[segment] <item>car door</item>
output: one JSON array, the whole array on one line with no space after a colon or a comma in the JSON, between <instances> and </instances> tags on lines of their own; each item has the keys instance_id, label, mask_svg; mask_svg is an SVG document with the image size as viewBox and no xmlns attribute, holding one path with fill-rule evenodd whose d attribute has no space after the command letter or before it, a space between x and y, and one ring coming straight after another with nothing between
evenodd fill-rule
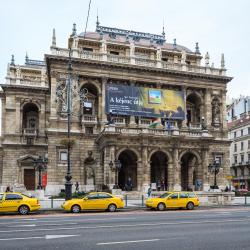
<instances>
[{"instance_id":1,"label":"car door","mask_svg":"<svg viewBox=\"0 0 250 250\"><path fill-rule=\"evenodd\" d=\"M0 213L2 210L2 204L4 196L4 194L0 194Z\"/></svg>"},{"instance_id":2,"label":"car door","mask_svg":"<svg viewBox=\"0 0 250 250\"><path fill-rule=\"evenodd\" d=\"M174 208L178 206L178 199L179 199L178 197L178 193L174 193L169 196L168 197L166 201L166 204L167 208Z\"/></svg>"},{"instance_id":3,"label":"car door","mask_svg":"<svg viewBox=\"0 0 250 250\"><path fill-rule=\"evenodd\" d=\"M188 194L186 193L179 193L179 207L181 207L185 208L188 202Z\"/></svg>"},{"instance_id":4,"label":"car door","mask_svg":"<svg viewBox=\"0 0 250 250\"><path fill-rule=\"evenodd\" d=\"M111 203L111 199L114 198L110 195L105 193L99 193L99 201L100 209L107 209L110 203Z\"/></svg>"},{"instance_id":5,"label":"car door","mask_svg":"<svg viewBox=\"0 0 250 250\"><path fill-rule=\"evenodd\" d=\"M87 196L83 198L83 209L89 210L96 209L101 209L97 207L101 207L99 205L99 200L98 200L99 198L97 193L93 193L95 194L90 194Z\"/></svg>"},{"instance_id":6,"label":"car door","mask_svg":"<svg viewBox=\"0 0 250 250\"><path fill-rule=\"evenodd\" d=\"M5 198L2 203L2 210L5 212L12 212L17 211L22 201L23 197L21 195L9 193L6 193Z\"/></svg>"}]
</instances>

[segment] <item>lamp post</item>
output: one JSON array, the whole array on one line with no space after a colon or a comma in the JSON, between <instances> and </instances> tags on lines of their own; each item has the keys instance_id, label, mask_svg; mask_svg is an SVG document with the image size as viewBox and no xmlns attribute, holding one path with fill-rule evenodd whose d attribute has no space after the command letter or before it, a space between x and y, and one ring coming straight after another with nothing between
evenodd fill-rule
<instances>
[{"instance_id":1,"label":"lamp post","mask_svg":"<svg viewBox=\"0 0 250 250\"><path fill-rule=\"evenodd\" d=\"M38 172L38 184L37 188L38 190L42 190L43 186L42 188L42 180L41 175L42 171L46 170L47 165L48 161L49 160L45 157L43 157L39 156L38 158L34 160L34 166L35 168Z\"/></svg>"},{"instance_id":2,"label":"lamp post","mask_svg":"<svg viewBox=\"0 0 250 250\"><path fill-rule=\"evenodd\" d=\"M114 162L110 161L109 164L111 171L114 172L115 170L115 186L114 184L113 189L119 189L118 180L118 174L121 169L122 166L120 160L114 160Z\"/></svg>"},{"instance_id":3,"label":"lamp post","mask_svg":"<svg viewBox=\"0 0 250 250\"><path fill-rule=\"evenodd\" d=\"M215 161L211 164L209 164L208 168L211 173L214 173L214 184L213 186L209 186L213 189L217 189L219 188L217 184L217 179L216 177L220 170L221 165L220 164L218 161L214 160Z\"/></svg>"},{"instance_id":4,"label":"lamp post","mask_svg":"<svg viewBox=\"0 0 250 250\"><path fill-rule=\"evenodd\" d=\"M71 178L72 180L71 169L71 158L70 160L72 143L71 140L71 118L73 114L74 116L72 105L73 107L73 101L80 101L81 107L85 104L83 103L87 101L87 97L88 91L86 88L79 90L77 85L72 86L72 74L73 76L72 59L71 54L72 52L70 48L69 53L69 60L67 69L68 73L68 77L67 78L66 83L62 83L57 85L56 92L57 101L59 101L61 105L61 109L60 113L65 115L66 113L67 117L67 170L65 178L65 200L70 200L72 197L72 185ZM75 115L81 117L81 112L80 114ZM74 99L73 98L73 97L78 97Z\"/></svg>"}]
</instances>

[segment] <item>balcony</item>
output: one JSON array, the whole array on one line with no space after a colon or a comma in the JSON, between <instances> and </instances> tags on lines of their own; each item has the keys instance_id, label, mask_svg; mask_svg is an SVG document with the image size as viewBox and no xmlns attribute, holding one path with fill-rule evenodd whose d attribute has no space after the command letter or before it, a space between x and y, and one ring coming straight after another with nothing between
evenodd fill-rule
<instances>
[{"instance_id":1,"label":"balcony","mask_svg":"<svg viewBox=\"0 0 250 250\"><path fill-rule=\"evenodd\" d=\"M38 129L32 128L23 128L23 131L22 132L24 136L31 137L36 137L38 134Z\"/></svg>"},{"instance_id":2,"label":"balcony","mask_svg":"<svg viewBox=\"0 0 250 250\"><path fill-rule=\"evenodd\" d=\"M226 69L208 67L196 65L191 65L179 63L160 61L162 60L151 59L143 57L137 55L129 56L125 56L113 55L105 53L97 52L82 51L75 49L72 56L73 58L77 58L89 60L100 61L104 61L114 63L125 64L136 65L146 67L155 68L159 68L178 71L182 71L196 73L211 75L222 76L226 76ZM69 56L69 50L64 48L52 47L51 49L52 55L55 55L67 57Z\"/></svg>"},{"instance_id":3,"label":"balcony","mask_svg":"<svg viewBox=\"0 0 250 250\"><path fill-rule=\"evenodd\" d=\"M97 123L97 116L89 115L83 115L82 118L82 123L89 123L93 124Z\"/></svg>"}]
</instances>

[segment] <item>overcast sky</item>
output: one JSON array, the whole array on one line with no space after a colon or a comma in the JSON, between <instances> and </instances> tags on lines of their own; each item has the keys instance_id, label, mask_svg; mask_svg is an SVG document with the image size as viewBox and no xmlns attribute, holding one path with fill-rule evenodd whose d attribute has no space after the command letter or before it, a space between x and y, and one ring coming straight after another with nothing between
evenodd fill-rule
<instances>
[{"instance_id":1,"label":"overcast sky","mask_svg":"<svg viewBox=\"0 0 250 250\"><path fill-rule=\"evenodd\" d=\"M194 51L195 42L199 42L200 50L203 56L208 51L210 55L210 61L214 63L216 68L220 66L221 53L225 54L226 67L228 70L227 75L235 77L228 87L228 93L230 97L237 97L241 94L250 96L250 33L249 29L250 17L250 0L152 0L92 0L88 28L89 32L95 30L96 15L98 10L101 25L157 34L161 34L164 19L167 42L172 42L175 37L178 44L183 45ZM39 1L31 0L1 0L0 28L1 32L0 47L0 82L5 83L7 63L11 61L11 54L15 54L15 64L23 64L27 52L30 59L43 59L44 53L48 53L51 43L52 29L56 28L57 46L66 47L68 37L71 32L73 23L77 23L77 32L84 32L89 0L43 0Z\"/></svg>"}]
</instances>

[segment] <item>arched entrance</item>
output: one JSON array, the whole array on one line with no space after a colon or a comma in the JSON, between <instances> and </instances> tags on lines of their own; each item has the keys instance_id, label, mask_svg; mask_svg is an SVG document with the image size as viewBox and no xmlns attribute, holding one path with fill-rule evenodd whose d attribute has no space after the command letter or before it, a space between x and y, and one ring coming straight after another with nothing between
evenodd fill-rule
<instances>
[{"instance_id":1,"label":"arched entrance","mask_svg":"<svg viewBox=\"0 0 250 250\"><path fill-rule=\"evenodd\" d=\"M132 190L137 190L137 157L135 153L133 151L129 150L124 150L126 151L121 152L118 158L119 161L120 159L121 164L121 168L118 175L118 183L119 187L123 190L131 190L130 185L129 185L131 181L132 186Z\"/></svg>"},{"instance_id":2,"label":"arched entrance","mask_svg":"<svg viewBox=\"0 0 250 250\"><path fill-rule=\"evenodd\" d=\"M151 183L156 183L156 186L158 190L167 190L168 184L168 173L167 169L168 163L168 158L166 154L160 151L156 151L158 152L153 153L150 159L151 171Z\"/></svg>"},{"instance_id":3,"label":"arched entrance","mask_svg":"<svg viewBox=\"0 0 250 250\"><path fill-rule=\"evenodd\" d=\"M196 177L197 171L197 167L198 161L196 156L192 153L188 152L189 153L185 153L181 158L181 189L184 191L189 191L194 190L195 186L195 182L197 175Z\"/></svg>"}]
</instances>

